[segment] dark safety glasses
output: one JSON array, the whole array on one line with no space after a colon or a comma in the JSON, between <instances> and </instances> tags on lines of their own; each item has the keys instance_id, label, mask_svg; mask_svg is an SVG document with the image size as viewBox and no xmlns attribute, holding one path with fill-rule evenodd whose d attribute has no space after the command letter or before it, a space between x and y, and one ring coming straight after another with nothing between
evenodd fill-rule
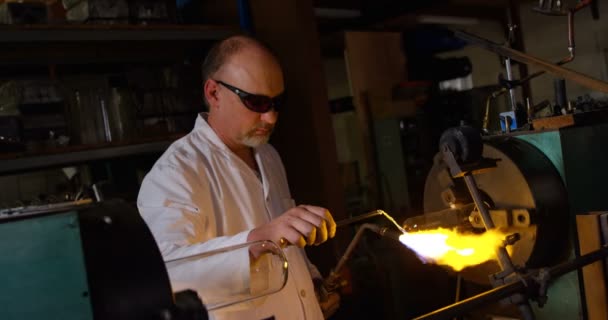
<instances>
[{"instance_id":1,"label":"dark safety glasses","mask_svg":"<svg viewBox=\"0 0 608 320\"><path fill-rule=\"evenodd\" d=\"M237 95L245 106L250 110L259 113L265 113L273 109L278 112L282 106L284 102L284 93L282 93L277 96L273 98L263 95L252 94L244 91L238 88L221 81L214 80Z\"/></svg>"}]
</instances>

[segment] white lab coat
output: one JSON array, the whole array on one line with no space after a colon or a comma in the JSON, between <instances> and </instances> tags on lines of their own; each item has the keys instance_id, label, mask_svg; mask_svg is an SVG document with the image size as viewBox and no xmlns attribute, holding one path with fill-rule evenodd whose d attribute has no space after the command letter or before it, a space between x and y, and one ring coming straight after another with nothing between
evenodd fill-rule
<instances>
[{"instance_id":1,"label":"white lab coat","mask_svg":"<svg viewBox=\"0 0 608 320\"><path fill-rule=\"evenodd\" d=\"M295 205L290 193L283 164L276 150L268 144L254 149L255 158L260 169L261 180L252 169L226 147L205 120L206 115L202 114L197 117L195 127L191 133L173 143L155 164L142 183L137 202L140 213L150 228L165 260L169 260L245 242L250 230L267 222ZM318 271L308 260L303 250L292 246L284 250L289 263L289 275L287 285L280 292L258 300L253 304L242 304L238 307L212 313L214 319L265 319L273 316L277 319L324 319L315 295L311 276L320 277ZM190 262L168 269L174 291L189 287L197 290L197 285L214 281L218 288L231 289L249 286L249 256L245 249L240 253L231 255L218 263L203 260Z\"/></svg>"}]
</instances>

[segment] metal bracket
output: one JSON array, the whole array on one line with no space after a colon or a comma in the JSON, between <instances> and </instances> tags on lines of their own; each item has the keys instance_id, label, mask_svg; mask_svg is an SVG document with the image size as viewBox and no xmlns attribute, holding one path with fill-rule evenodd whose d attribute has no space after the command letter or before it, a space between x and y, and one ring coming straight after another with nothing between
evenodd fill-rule
<instances>
[{"instance_id":1,"label":"metal bracket","mask_svg":"<svg viewBox=\"0 0 608 320\"><path fill-rule=\"evenodd\" d=\"M482 158L480 161L470 164L459 164L454 156L454 155L447 145L443 145L442 148L443 159L445 164L446 164L450 173L453 178L458 178L463 177L470 174L478 174L486 172L489 170L497 167L497 162L501 160L499 159Z\"/></svg>"},{"instance_id":2,"label":"metal bracket","mask_svg":"<svg viewBox=\"0 0 608 320\"><path fill-rule=\"evenodd\" d=\"M531 222L529 209L490 209L489 212L492 220L496 228L503 228L512 227L521 228L528 227ZM478 210L474 210L469 217L469 221L473 227L478 228L484 228L484 225L481 216L480 212Z\"/></svg>"},{"instance_id":3,"label":"metal bracket","mask_svg":"<svg viewBox=\"0 0 608 320\"><path fill-rule=\"evenodd\" d=\"M486 230L490 230L495 228L495 226L488 208L484 204L482 196L478 188L473 175L474 170L467 169L463 169L457 161L449 147L446 144L441 147L445 163L448 165L451 175L455 177L462 176L464 180L476 206ZM518 272L504 246L500 246L496 252L499 264L502 271L489 277L494 287L519 279L523 279ZM510 296L507 301L517 305L524 319L530 320L535 318L527 296L519 293Z\"/></svg>"}]
</instances>

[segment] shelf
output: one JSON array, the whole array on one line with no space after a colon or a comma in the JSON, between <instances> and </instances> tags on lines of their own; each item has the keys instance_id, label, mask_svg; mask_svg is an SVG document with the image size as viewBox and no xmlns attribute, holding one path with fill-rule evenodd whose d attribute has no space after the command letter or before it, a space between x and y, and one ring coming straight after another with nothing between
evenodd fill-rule
<instances>
[{"instance_id":1,"label":"shelf","mask_svg":"<svg viewBox=\"0 0 608 320\"><path fill-rule=\"evenodd\" d=\"M0 43L67 42L131 41L173 41L196 40L216 40L239 33L239 28L235 26L186 25L142 25L110 24L66 24L64 25L6 25L0 26Z\"/></svg>"},{"instance_id":2,"label":"shelf","mask_svg":"<svg viewBox=\"0 0 608 320\"><path fill-rule=\"evenodd\" d=\"M43 169L53 167L67 166L90 161L147 154L162 153L176 140L183 136L182 134L169 137L162 140L151 140L128 143L109 143L96 145L71 146L52 149L45 152L37 153L22 153L0 154L0 175L13 174L30 170Z\"/></svg>"}]
</instances>

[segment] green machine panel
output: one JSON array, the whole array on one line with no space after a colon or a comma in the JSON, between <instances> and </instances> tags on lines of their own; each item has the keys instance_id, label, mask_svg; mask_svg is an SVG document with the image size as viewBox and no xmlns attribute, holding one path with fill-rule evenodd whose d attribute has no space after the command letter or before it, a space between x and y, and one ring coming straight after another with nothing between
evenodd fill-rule
<instances>
[{"instance_id":1,"label":"green machine panel","mask_svg":"<svg viewBox=\"0 0 608 320\"><path fill-rule=\"evenodd\" d=\"M591 211L608 210L608 199L603 191L608 180L608 170L604 169L608 163L608 150L605 146L608 139L608 124L576 127L552 131L519 135L517 137L532 144L542 151L553 163L562 176L568 192L571 213L574 219L575 215Z\"/></svg>"},{"instance_id":2,"label":"green machine panel","mask_svg":"<svg viewBox=\"0 0 608 320\"><path fill-rule=\"evenodd\" d=\"M536 133L527 133L515 136L540 149L552 162L562 177L567 190L570 209L570 218L571 230L570 234L565 236L570 237L572 246L571 259L578 251L575 219L576 215L592 211L601 211L608 210L608 198L605 193L608 176L608 170L604 169L608 163L608 148L604 147L608 139L608 123L599 125L583 126ZM536 310L537 319L541 320L550 319L578 319L582 317L579 279L576 271L562 277L553 283L548 292L548 303L544 308Z\"/></svg>"},{"instance_id":3,"label":"green machine panel","mask_svg":"<svg viewBox=\"0 0 608 320\"><path fill-rule=\"evenodd\" d=\"M0 313L3 320L43 319L84 320L93 319L85 266L81 243L78 216L76 212L58 214L0 224L0 252L4 253L0 258L0 271L2 269L0 297Z\"/></svg>"}]
</instances>

